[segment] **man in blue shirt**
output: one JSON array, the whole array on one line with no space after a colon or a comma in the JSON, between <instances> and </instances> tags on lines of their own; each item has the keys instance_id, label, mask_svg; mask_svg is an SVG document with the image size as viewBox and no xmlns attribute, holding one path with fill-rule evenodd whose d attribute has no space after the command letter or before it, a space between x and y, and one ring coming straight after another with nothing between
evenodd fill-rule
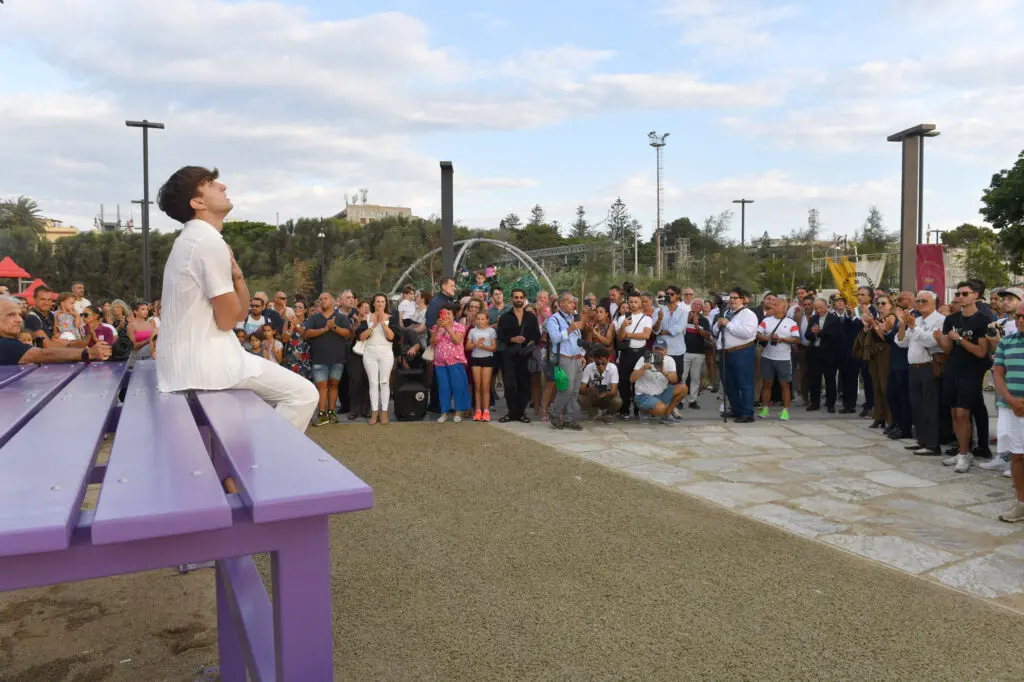
<instances>
[{"instance_id":1,"label":"man in blue shirt","mask_svg":"<svg viewBox=\"0 0 1024 682\"><path fill-rule=\"evenodd\" d=\"M548 319L545 324L545 330L550 340L548 362L565 372L568 378L568 385L558 391L549 411L549 420L554 429L567 428L574 430L582 430L577 420L581 414L578 399L584 362L584 353L580 345L582 322L574 321L575 301L571 293L563 292L559 299L559 307Z\"/></svg>"}]
</instances>

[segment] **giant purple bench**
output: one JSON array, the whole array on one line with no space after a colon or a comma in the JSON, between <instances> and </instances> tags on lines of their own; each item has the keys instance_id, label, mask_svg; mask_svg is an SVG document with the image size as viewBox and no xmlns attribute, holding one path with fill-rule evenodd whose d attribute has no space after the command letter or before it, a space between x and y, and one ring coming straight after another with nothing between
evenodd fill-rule
<instances>
[{"instance_id":1,"label":"giant purple bench","mask_svg":"<svg viewBox=\"0 0 1024 682\"><path fill-rule=\"evenodd\" d=\"M166 394L157 392L154 361L139 361L132 370L122 362L0 368L0 592L215 560L220 680L224 682L267 681L329 682L334 677L328 522L331 514L371 508L373 490L247 390ZM251 555L271 552L272 604ZM89 483L102 483L95 510L80 510ZM115 433L108 463L97 464L97 451L105 433ZM229 474L241 492L226 495L220 481Z\"/></svg>"}]
</instances>

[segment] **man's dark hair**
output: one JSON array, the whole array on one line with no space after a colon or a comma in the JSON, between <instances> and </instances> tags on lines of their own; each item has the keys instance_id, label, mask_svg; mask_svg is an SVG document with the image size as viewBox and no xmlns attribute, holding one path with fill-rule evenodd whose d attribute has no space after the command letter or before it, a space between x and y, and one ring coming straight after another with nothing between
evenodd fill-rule
<instances>
[{"instance_id":1,"label":"man's dark hair","mask_svg":"<svg viewBox=\"0 0 1024 682\"><path fill-rule=\"evenodd\" d=\"M735 294L742 298L746 298L750 295L741 287L737 286L730 290L730 294Z\"/></svg>"},{"instance_id":2,"label":"man's dark hair","mask_svg":"<svg viewBox=\"0 0 1024 682\"><path fill-rule=\"evenodd\" d=\"M982 296L987 287L985 282L979 278L970 278L967 280L976 284L978 288L974 290L978 292L979 297Z\"/></svg>"},{"instance_id":3,"label":"man's dark hair","mask_svg":"<svg viewBox=\"0 0 1024 682\"><path fill-rule=\"evenodd\" d=\"M522 294L524 298L527 298L527 295L524 289L516 287L512 289L510 293L510 297L514 296L517 292Z\"/></svg>"},{"instance_id":4,"label":"man's dark hair","mask_svg":"<svg viewBox=\"0 0 1024 682\"><path fill-rule=\"evenodd\" d=\"M594 344L590 350L591 358L595 360L599 358L607 359L610 355L609 351L604 345L600 344Z\"/></svg>"},{"instance_id":5,"label":"man's dark hair","mask_svg":"<svg viewBox=\"0 0 1024 682\"><path fill-rule=\"evenodd\" d=\"M455 283L455 282L454 278L450 277L445 277L440 280L439 284L439 288L445 285L449 282Z\"/></svg>"},{"instance_id":6,"label":"man's dark hair","mask_svg":"<svg viewBox=\"0 0 1024 682\"><path fill-rule=\"evenodd\" d=\"M495 292L500 291L504 293L503 287L496 285L492 287L491 286L491 291L492 295Z\"/></svg>"},{"instance_id":7,"label":"man's dark hair","mask_svg":"<svg viewBox=\"0 0 1024 682\"><path fill-rule=\"evenodd\" d=\"M857 290L859 294L862 290L867 292L869 296L873 301L875 294L874 290L869 286L860 286Z\"/></svg>"},{"instance_id":8,"label":"man's dark hair","mask_svg":"<svg viewBox=\"0 0 1024 682\"><path fill-rule=\"evenodd\" d=\"M666 294L670 292L674 293L677 295L681 295L681 288L678 286L673 284L665 287Z\"/></svg>"},{"instance_id":9,"label":"man's dark hair","mask_svg":"<svg viewBox=\"0 0 1024 682\"><path fill-rule=\"evenodd\" d=\"M611 285L613 286L609 287L609 291L619 291L621 294L622 289L617 285Z\"/></svg>"},{"instance_id":10,"label":"man's dark hair","mask_svg":"<svg viewBox=\"0 0 1024 682\"><path fill-rule=\"evenodd\" d=\"M801 300L802 301L807 301L809 300L813 302L815 300L815 296L809 294L804 296Z\"/></svg>"},{"instance_id":11,"label":"man's dark hair","mask_svg":"<svg viewBox=\"0 0 1024 682\"><path fill-rule=\"evenodd\" d=\"M984 291L983 283L975 279L969 279L959 282L956 286L957 289L964 287L968 287L980 297Z\"/></svg>"},{"instance_id":12,"label":"man's dark hair","mask_svg":"<svg viewBox=\"0 0 1024 682\"><path fill-rule=\"evenodd\" d=\"M639 292L635 290L629 290L627 298L631 298L635 297L638 298L642 298L642 294Z\"/></svg>"},{"instance_id":13,"label":"man's dark hair","mask_svg":"<svg viewBox=\"0 0 1024 682\"><path fill-rule=\"evenodd\" d=\"M38 296L38 294L52 293L53 290L44 285L39 285L34 291L34 296Z\"/></svg>"},{"instance_id":14,"label":"man's dark hair","mask_svg":"<svg viewBox=\"0 0 1024 682\"><path fill-rule=\"evenodd\" d=\"M160 209L171 218L184 224L195 217L195 212L190 203L192 199L198 196L200 187L216 180L219 176L219 171L215 168L211 170L197 166L186 166L173 173L159 190L157 197L157 203Z\"/></svg>"}]
</instances>

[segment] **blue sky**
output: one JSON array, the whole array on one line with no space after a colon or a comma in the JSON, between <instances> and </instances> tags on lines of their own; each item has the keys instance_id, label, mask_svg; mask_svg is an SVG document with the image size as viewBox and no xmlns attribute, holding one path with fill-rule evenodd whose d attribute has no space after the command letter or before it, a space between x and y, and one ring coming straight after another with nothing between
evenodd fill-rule
<instances>
[{"instance_id":1,"label":"blue sky","mask_svg":"<svg viewBox=\"0 0 1024 682\"><path fill-rule=\"evenodd\" d=\"M731 199L749 197L747 233L780 235L805 225L808 208L819 209L826 233L853 233L876 204L892 230L898 228L900 151L885 135L919 123L936 122L942 135L926 143L925 221L942 230L979 218L979 199L993 172L1011 164L1024 143L1021 23L1024 13L1021 0L872 0L856 3L755 0L702 0L429 2L181 0L173 6L154 0L13 0L0 9L0 129L10 142L0 174L0 196L26 194L38 199L45 214L88 228L100 204L128 206L141 192L139 132L123 127L124 119L148 117L168 124L151 138L151 189L181 164L219 165L236 205L235 218L263 220L334 213L344 205L344 194L366 186L371 202L408 205L423 216L439 211L437 160L453 160L456 168L456 217L465 225L492 228L507 211L525 215L536 202L565 225L581 203L595 221L619 195L649 232L655 217L655 163L647 131L670 132L664 160L665 220L685 215L697 221L732 207ZM156 228L174 228L164 216L153 215Z\"/></svg>"}]
</instances>

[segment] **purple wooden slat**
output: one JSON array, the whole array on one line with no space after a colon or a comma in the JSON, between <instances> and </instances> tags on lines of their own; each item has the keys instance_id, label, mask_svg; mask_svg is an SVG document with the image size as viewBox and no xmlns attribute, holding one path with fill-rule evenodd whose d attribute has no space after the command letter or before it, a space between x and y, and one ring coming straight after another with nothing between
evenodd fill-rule
<instances>
[{"instance_id":1,"label":"purple wooden slat","mask_svg":"<svg viewBox=\"0 0 1024 682\"><path fill-rule=\"evenodd\" d=\"M37 368L37 365L17 365L13 366L0 366L0 388L12 383Z\"/></svg>"},{"instance_id":2,"label":"purple wooden slat","mask_svg":"<svg viewBox=\"0 0 1024 682\"><path fill-rule=\"evenodd\" d=\"M77 367L80 373L32 417L0 450L0 556L59 550L67 547L78 520L79 512L99 443L103 437L107 414L117 400L117 394L126 369L123 363L105 363ZM60 381L60 376L71 376L69 367L64 373L51 373L49 382ZM8 388L3 393L16 393Z\"/></svg>"},{"instance_id":3,"label":"purple wooden slat","mask_svg":"<svg viewBox=\"0 0 1024 682\"><path fill-rule=\"evenodd\" d=\"M226 455L232 475L239 486L241 496L256 523L353 511L372 508L373 492L370 487L280 416L251 391L196 392L197 401L209 424L215 440L215 452Z\"/></svg>"},{"instance_id":4,"label":"purple wooden slat","mask_svg":"<svg viewBox=\"0 0 1024 682\"><path fill-rule=\"evenodd\" d=\"M230 526L232 522L231 511L184 394L159 393L156 386L155 361L140 361L135 365L126 395L92 526L92 543L97 544L117 543L147 538L181 534Z\"/></svg>"},{"instance_id":5,"label":"purple wooden slat","mask_svg":"<svg viewBox=\"0 0 1024 682\"><path fill-rule=\"evenodd\" d=\"M217 575L218 587L223 581L226 591L224 605L218 598L218 621L223 614L232 620L233 629L243 652L243 661L253 673L252 680L274 680L275 648L273 609L262 580L251 556L242 556L217 561ZM221 652L221 678L226 682L224 654ZM244 682L245 670L238 678Z\"/></svg>"},{"instance_id":6,"label":"purple wooden slat","mask_svg":"<svg viewBox=\"0 0 1024 682\"><path fill-rule=\"evenodd\" d=\"M42 366L0 389L0 447L13 436L43 405L76 375L87 366L82 363Z\"/></svg>"}]
</instances>

